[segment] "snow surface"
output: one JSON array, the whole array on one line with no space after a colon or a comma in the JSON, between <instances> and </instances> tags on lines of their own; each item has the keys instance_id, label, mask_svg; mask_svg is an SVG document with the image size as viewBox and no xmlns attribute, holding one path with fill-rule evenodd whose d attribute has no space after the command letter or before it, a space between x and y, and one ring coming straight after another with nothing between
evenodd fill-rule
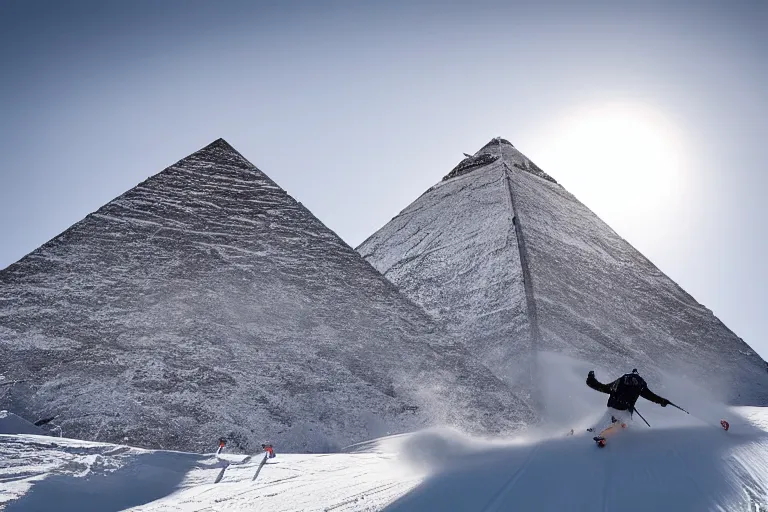
<instances>
[{"instance_id":1,"label":"snow surface","mask_svg":"<svg viewBox=\"0 0 768 512\"><path fill-rule=\"evenodd\" d=\"M727 433L709 421L710 410L701 411L704 421L673 410L649 409L643 413L655 427L649 429L637 420L600 450L585 431L569 436L562 425L532 436L492 440L467 437L453 430L435 429L373 441L341 453L317 454L280 454L259 470L262 456L196 454L154 450L31 435L0 435L0 511L13 512L46 510L96 512L126 510L150 512L209 511L392 511L413 512L429 510L482 511L528 510L713 511L758 511L768 506L768 432L758 427L768 425L768 409L738 407L728 411L732 429Z\"/></svg>"}]
</instances>

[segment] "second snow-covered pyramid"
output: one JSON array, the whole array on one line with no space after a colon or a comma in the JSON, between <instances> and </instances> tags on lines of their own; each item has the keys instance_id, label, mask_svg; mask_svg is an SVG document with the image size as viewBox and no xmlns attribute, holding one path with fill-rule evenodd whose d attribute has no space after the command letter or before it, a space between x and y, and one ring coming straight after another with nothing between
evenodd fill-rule
<instances>
[{"instance_id":1,"label":"second snow-covered pyramid","mask_svg":"<svg viewBox=\"0 0 768 512\"><path fill-rule=\"evenodd\" d=\"M362 244L357 250L391 281L466 344L467 348L514 388L536 409L537 373L541 368L536 355L545 351L565 354L624 373L636 367L648 372L667 371L690 379L731 403L761 405L768 403L768 374L765 362L743 341L567 191L504 139L496 138L462 162L443 179Z\"/></svg>"}]
</instances>

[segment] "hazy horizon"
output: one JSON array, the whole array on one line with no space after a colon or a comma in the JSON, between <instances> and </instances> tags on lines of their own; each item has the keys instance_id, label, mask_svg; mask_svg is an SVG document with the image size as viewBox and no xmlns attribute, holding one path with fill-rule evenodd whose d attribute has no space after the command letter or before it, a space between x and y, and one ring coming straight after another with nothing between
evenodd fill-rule
<instances>
[{"instance_id":1,"label":"hazy horizon","mask_svg":"<svg viewBox=\"0 0 768 512\"><path fill-rule=\"evenodd\" d=\"M768 328L760 321L768 298L768 271L763 261L767 148L762 139L768 131L768 3L760 2L607 2L459 2L395 1L384 4L346 1L226 2L8 1L0 5L0 61L5 72L0 84L0 268L5 268L112 199L180 159L222 136L354 248L451 170L465 153L473 153L494 136L503 136L584 203L766 359L768 355Z\"/></svg>"}]
</instances>

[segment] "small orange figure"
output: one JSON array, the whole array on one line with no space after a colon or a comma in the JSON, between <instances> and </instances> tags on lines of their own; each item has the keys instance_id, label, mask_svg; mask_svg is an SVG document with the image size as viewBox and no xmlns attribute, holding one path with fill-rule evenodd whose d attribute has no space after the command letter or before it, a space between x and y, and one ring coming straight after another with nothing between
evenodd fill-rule
<instances>
[{"instance_id":1,"label":"small orange figure","mask_svg":"<svg viewBox=\"0 0 768 512\"><path fill-rule=\"evenodd\" d=\"M268 458L274 458L275 456L274 450L271 444L261 444L262 448L268 453Z\"/></svg>"}]
</instances>

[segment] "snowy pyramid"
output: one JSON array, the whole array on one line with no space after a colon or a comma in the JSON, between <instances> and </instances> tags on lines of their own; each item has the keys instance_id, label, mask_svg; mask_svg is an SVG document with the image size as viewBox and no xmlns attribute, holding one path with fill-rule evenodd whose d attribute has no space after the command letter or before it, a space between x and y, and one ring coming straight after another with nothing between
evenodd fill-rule
<instances>
[{"instance_id":1,"label":"snowy pyramid","mask_svg":"<svg viewBox=\"0 0 768 512\"><path fill-rule=\"evenodd\" d=\"M369 262L466 345L471 352L511 386L529 396L529 406L538 411L537 392L540 388L541 354L563 354L611 372L603 379L614 378L637 367L643 373L681 376L732 404L768 405L768 374L765 363L750 347L573 196L503 138L495 138L459 165L365 242L357 249Z\"/></svg>"},{"instance_id":2,"label":"snowy pyramid","mask_svg":"<svg viewBox=\"0 0 768 512\"><path fill-rule=\"evenodd\" d=\"M320 451L395 432L447 422L473 432L504 432L530 421L532 412L496 377L335 234L221 138L128 191L0 273L0 407L32 420L53 415L64 436L169 449L210 450L221 435L245 451L269 440L282 449Z\"/></svg>"}]
</instances>

